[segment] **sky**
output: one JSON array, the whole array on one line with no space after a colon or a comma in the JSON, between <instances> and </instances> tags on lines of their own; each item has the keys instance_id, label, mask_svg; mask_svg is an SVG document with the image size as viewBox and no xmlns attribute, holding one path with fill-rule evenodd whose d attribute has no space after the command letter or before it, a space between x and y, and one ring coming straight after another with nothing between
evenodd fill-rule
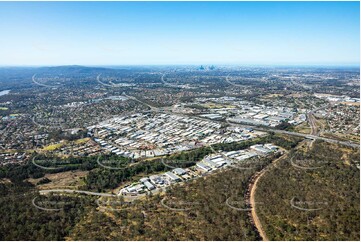
<instances>
[{"instance_id":1,"label":"sky","mask_svg":"<svg viewBox=\"0 0 361 242\"><path fill-rule=\"evenodd\" d=\"M360 2L0 2L0 66L25 65L136 65L213 64L273 65L359 65L360 53Z\"/></svg>"}]
</instances>

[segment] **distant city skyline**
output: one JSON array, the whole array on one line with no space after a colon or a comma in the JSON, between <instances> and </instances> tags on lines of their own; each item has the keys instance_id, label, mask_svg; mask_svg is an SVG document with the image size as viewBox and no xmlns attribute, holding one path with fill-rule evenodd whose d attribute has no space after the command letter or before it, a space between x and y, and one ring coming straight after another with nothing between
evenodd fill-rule
<instances>
[{"instance_id":1,"label":"distant city skyline","mask_svg":"<svg viewBox=\"0 0 361 242\"><path fill-rule=\"evenodd\" d=\"M359 65L360 53L360 2L0 2L0 62L0 66L89 65L95 66L124 65L244 65Z\"/></svg>"}]
</instances>

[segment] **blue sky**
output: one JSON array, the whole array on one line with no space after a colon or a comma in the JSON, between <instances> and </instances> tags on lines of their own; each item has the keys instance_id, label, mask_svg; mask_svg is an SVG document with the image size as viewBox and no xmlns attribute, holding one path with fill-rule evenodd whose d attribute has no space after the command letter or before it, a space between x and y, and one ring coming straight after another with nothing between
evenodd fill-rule
<instances>
[{"instance_id":1,"label":"blue sky","mask_svg":"<svg viewBox=\"0 0 361 242\"><path fill-rule=\"evenodd\" d=\"M73 64L88 65L189 64L249 64L272 65L276 64L303 65L335 65L359 64L360 42L360 9L359 2L0 2L0 65L68 65Z\"/></svg>"}]
</instances>

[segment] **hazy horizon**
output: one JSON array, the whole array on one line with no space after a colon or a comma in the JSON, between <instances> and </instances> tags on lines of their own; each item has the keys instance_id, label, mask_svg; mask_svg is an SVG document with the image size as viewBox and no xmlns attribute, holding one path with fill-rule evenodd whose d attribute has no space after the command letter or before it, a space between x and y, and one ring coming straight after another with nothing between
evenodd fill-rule
<instances>
[{"instance_id":1,"label":"hazy horizon","mask_svg":"<svg viewBox=\"0 0 361 242\"><path fill-rule=\"evenodd\" d=\"M360 64L220 64L208 63L204 64L199 64L119 64L97 65L75 64L49 65L45 65L47 64L41 65L0 65L0 68L31 68L54 67L85 67L94 68L98 67L105 68L130 67L167 67L173 66L188 67L186 66L193 67L201 67L199 66L207 67L211 66L220 67L252 67L256 68L258 67L262 68L263 67L268 68L266 67L273 68L281 67L300 68L306 68L310 67L310 68L314 67L315 68L319 67L330 68L360 68Z\"/></svg>"}]
</instances>

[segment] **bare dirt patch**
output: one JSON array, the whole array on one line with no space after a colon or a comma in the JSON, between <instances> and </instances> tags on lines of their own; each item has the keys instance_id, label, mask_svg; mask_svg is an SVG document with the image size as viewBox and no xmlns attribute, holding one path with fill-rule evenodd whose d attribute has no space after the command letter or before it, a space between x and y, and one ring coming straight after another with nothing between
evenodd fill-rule
<instances>
[{"instance_id":1,"label":"bare dirt patch","mask_svg":"<svg viewBox=\"0 0 361 242\"><path fill-rule=\"evenodd\" d=\"M70 187L75 188L81 185L83 185L83 181L82 178L86 176L88 173L88 171L67 171L65 172L58 173L52 174L46 174L43 178L33 179L32 178L28 179L29 182L35 185L41 180L45 177L49 179L50 181L49 183L43 184L36 186L40 189L48 189L61 188Z\"/></svg>"}]
</instances>

